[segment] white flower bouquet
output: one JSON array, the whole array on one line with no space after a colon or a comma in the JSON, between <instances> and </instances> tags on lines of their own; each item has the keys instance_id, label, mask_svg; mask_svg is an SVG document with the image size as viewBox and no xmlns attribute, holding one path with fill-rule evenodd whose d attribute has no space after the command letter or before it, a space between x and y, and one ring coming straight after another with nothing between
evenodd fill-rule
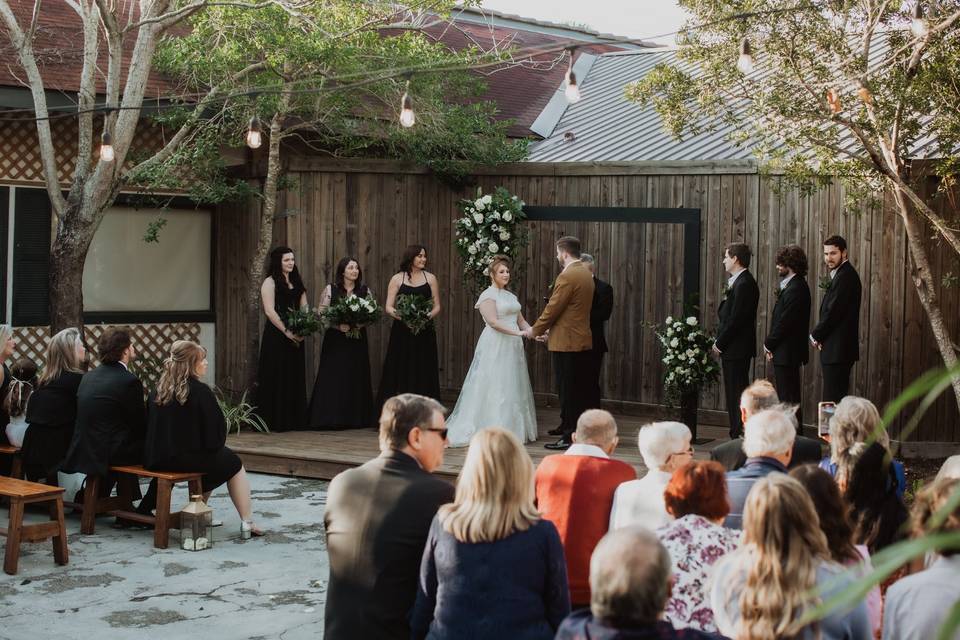
<instances>
[{"instance_id":1,"label":"white flower bouquet","mask_svg":"<svg viewBox=\"0 0 960 640\"><path fill-rule=\"evenodd\" d=\"M668 398L679 398L687 391L717 381L720 371L720 365L709 355L714 339L705 333L696 316L691 315L684 318L675 318L668 316L662 326L656 328L656 335L663 349L662 361L665 365L664 382Z\"/></svg>"},{"instance_id":2,"label":"white flower bouquet","mask_svg":"<svg viewBox=\"0 0 960 640\"><path fill-rule=\"evenodd\" d=\"M483 194L479 188L475 199L462 200L457 204L461 216L454 220L455 230L454 246L461 257L464 267L463 281L476 290L482 290L489 286L488 268L495 255L507 255L514 263L527 242L527 230L523 223L526 217L523 211L524 202L502 187L497 187L492 194Z\"/></svg>"},{"instance_id":3,"label":"white flower bouquet","mask_svg":"<svg viewBox=\"0 0 960 640\"><path fill-rule=\"evenodd\" d=\"M347 337L357 339L361 338L361 328L377 321L381 317L382 311L375 298L370 295L361 297L352 294L340 297L324 310L322 316L324 323L327 328L343 324L350 325L351 329L345 333Z\"/></svg>"}]
</instances>

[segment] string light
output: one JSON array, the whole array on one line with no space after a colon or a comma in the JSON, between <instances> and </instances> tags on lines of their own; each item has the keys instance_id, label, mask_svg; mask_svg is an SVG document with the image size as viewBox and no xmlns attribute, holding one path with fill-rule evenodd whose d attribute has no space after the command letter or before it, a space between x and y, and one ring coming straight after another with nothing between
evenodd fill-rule
<instances>
[{"instance_id":1,"label":"string light","mask_svg":"<svg viewBox=\"0 0 960 640\"><path fill-rule=\"evenodd\" d=\"M248 130L246 136L246 143L249 148L256 149L262 145L262 127L258 116L254 115L249 121Z\"/></svg>"},{"instance_id":2,"label":"string light","mask_svg":"<svg viewBox=\"0 0 960 640\"><path fill-rule=\"evenodd\" d=\"M929 25L927 20L924 15L923 9L919 1L918 1L914 7L912 20L911 21L911 31L916 38L923 38L929 34Z\"/></svg>"},{"instance_id":3,"label":"string light","mask_svg":"<svg viewBox=\"0 0 960 640\"><path fill-rule=\"evenodd\" d=\"M565 76L565 89L564 93L566 98L569 103L577 103L582 97L578 86L576 76L573 70L574 49L569 49L569 54L568 69Z\"/></svg>"},{"instance_id":4,"label":"string light","mask_svg":"<svg viewBox=\"0 0 960 640\"><path fill-rule=\"evenodd\" d=\"M409 94L410 79L406 81L405 91L401 100L401 110L399 120L401 126L408 128L413 127L416 121L416 116L412 104L412 100Z\"/></svg>"},{"instance_id":5,"label":"string light","mask_svg":"<svg viewBox=\"0 0 960 640\"><path fill-rule=\"evenodd\" d=\"M100 157L100 161L108 163L115 161L115 151L112 145L112 136L106 129L102 134L101 138Z\"/></svg>"},{"instance_id":6,"label":"string light","mask_svg":"<svg viewBox=\"0 0 960 640\"><path fill-rule=\"evenodd\" d=\"M746 75L751 73L754 69L754 61L752 53L752 48L748 39L745 36L740 43L739 56L737 62L737 67L740 72Z\"/></svg>"},{"instance_id":7,"label":"string light","mask_svg":"<svg viewBox=\"0 0 960 640\"><path fill-rule=\"evenodd\" d=\"M832 113L836 114L840 113L842 109L839 92L834 88L830 88L827 92L826 97L829 107Z\"/></svg>"}]
</instances>

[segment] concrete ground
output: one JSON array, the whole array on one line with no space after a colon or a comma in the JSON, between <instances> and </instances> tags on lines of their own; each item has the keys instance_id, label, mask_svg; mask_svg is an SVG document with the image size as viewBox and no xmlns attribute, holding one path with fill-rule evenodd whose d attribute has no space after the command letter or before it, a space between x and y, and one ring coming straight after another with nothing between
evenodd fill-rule
<instances>
[{"instance_id":1,"label":"concrete ground","mask_svg":"<svg viewBox=\"0 0 960 640\"><path fill-rule=\"evenodd\" d=\"M171 530L170 549L159 550L152 547L152 531L124 531L111 528L112 518L99 518L95 535L79 534L79 515L67 515L70 563L62 568L54 564L51 543L23 543L18 576L0 575L0 640L19 640L51 638L108 640L159 637L168 640L201 637L205 640L274 639L293 640L321 638L328 566L322 522L327 483L322 481L250 474L256 523L268 532L264 538L241 540L239 518L224 487L214 492L209 504L224 525L216 529L213 549L194 553L178 549L179 533ZM188 500L185 486L176 488L172 506L181 508ZM41 513L27 513L30 522L45 519ZM2 507L0 519L5 527L9 513Z\"/></svg>"}]
</instances>

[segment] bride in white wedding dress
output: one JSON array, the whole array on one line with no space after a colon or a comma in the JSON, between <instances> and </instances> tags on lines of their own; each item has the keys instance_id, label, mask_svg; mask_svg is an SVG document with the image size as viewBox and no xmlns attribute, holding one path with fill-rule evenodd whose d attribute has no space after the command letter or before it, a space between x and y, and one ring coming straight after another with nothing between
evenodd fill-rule
<instances>
[{"instance_id":1,"label":"bride in white wedding dress","mask_svg":"<svg viewBox=\"0 0 960 640\"><path fill-rule=\"evenodd\" d=\"M511 431L524 442L537 440L537 426L533 395L528 372L521 331L530 327L521 314L521 306L516 296L505 288L510 279L509 260L504 256L496 256L490 266L492 285L481 294L475 306L480 312L486 324L477 343L473 360L464 382L456 405L446 422L450 446L465 446L476 432L489 426L499 426Z\"/></svg>"}]
</instances>

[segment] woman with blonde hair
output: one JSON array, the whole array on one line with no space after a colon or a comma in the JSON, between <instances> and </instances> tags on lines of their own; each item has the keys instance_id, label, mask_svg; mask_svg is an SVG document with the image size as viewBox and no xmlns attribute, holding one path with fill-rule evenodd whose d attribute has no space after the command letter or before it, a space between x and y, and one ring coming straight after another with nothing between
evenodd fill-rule
<instances>
[{"instance_id":1,"label":"woman with blonde hair","mask_svg":"<svg viewBox=\"0 0 960 640\"><path fill-rule=\"evenodd\" d=\"M454 502L441 507L431 526L423 556L418 592L411 620L412 638L463 640L500 637L515 640L551 640L570 608L565 559L559 535L553 523L541 518L534 505L534 472L531 460L516 435L498 426L479 431L472 439L458 482Z\"/></svg>"},{"instance_id":2,"label":"woman with blonde hair","mask_svg":"<svg viewBox=\"0 0 960 640\"><path fill-rule=\"evenodd\" d=\"M806 610L850 587L855 579L845 568L833 561L813 503L802 483L784 474L773 473L756 481L745 503L742 546L722 559L715 567L710 587L711 603L719 633L740 640L768 640L772 638L792 638L834 640L866 640L873 637L866 606L862 601L851 609L835 610L819 621L803 625L801 621Z\"/></svg>"},{"instance_id":3,"label":"woman with blonde hair","mask_svg":"<svg viewBox=\"0 0 960 640\"><path fill-rule=\"evenodd\" d=\"M821 461L820 467L835 477L842 492L846 488L858 459L870 442L878 442L886 451L890 451L889 437L882 425L880 413L874 404L865 398L854 396L846 396L837 404L835 413L830 422L830 457ZM905 490L905 477L903 465L898 461L893 461L893 472L895 473L897 494L902 498Z\"/></svg>"},{"instance_id":4,"label":"woman with blonde hair","mask_svg":"<svg viewBox=\"0 0 960 640\"><path fill-rule=\"evenodd\" d=\"M214 489L226 482L230 496L240 516L242 537L263 535L253 524L249 482L239 457L226 446L226 422L216 398L211 388L199 380L207 371L206 349L192 341L178 340L173 343L155 392L149 397L147 433L145 445L145 468L168 471L203 471L202 487L205 501Z\"/></svg>"}]
</instances>

